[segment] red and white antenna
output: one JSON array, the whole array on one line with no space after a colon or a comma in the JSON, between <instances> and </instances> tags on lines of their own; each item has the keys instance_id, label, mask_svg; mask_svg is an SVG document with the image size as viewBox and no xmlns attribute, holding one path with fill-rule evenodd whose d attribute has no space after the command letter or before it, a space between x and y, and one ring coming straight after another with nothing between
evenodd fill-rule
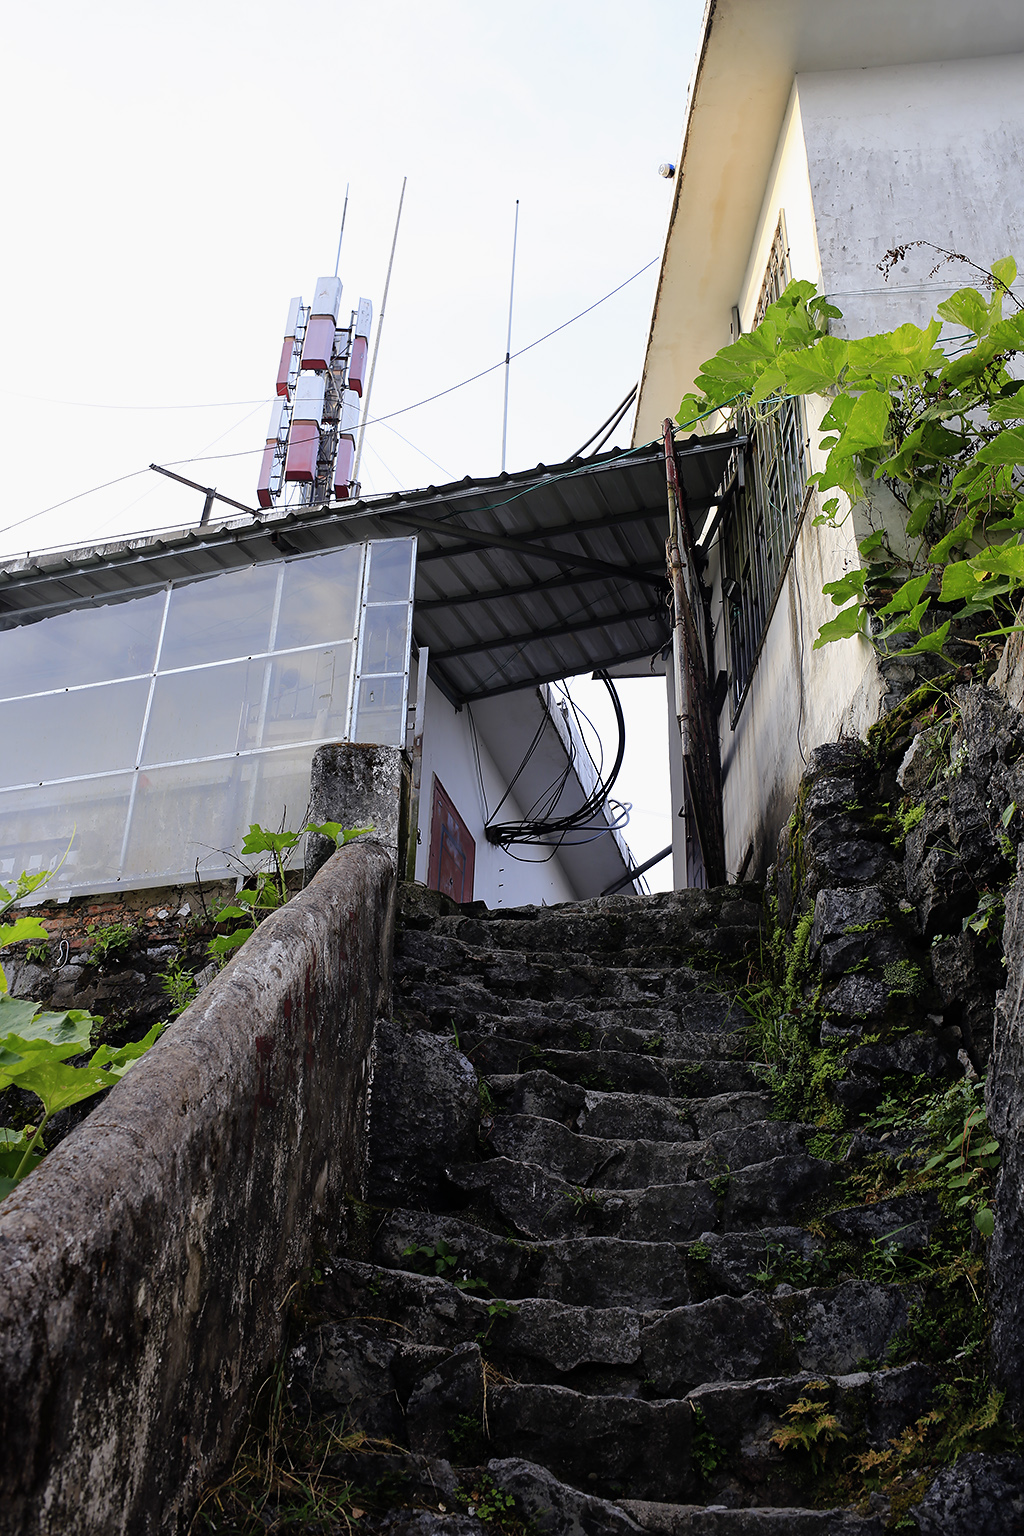
<instances>
[{"instance_id":1,"label":"red and white antenna","mask_svg":"<svg viewBox=\"0 0 1024 1536\"><path fill-rule=\"evenodd\" d=\"M372 302L361 297L346 326L340 326L342 283L336 274L318 278L312 303L306 306L300 297L291 301L277 375L276 392L257 487L258 504L265 509L280 505L321 505L333 499L344 500L359 492L354 480L355 437L365 385L372 315Z\"/></svg>"}]
</instances>

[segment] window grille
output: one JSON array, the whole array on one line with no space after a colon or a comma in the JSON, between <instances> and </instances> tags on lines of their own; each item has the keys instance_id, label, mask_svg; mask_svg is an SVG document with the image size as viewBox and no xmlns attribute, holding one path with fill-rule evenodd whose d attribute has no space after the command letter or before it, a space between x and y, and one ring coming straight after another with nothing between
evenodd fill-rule
<instances>
[{"instance_id":1,"label":"window grille","mask_svg":"<svg viewBox=\"0 0 1024 1536\"><path fill-rule=\"evenodd\" d=\"M801 400L792 397L763 419L746 412L736 426L749 438L743 462L737 464L731 510L723 531L723 566L733 718L738 713L751 678L761 643L773 610L804 499L806 474L804 421ZM754 322L759 324L769 304L778 299L791 279L784 223L781 218L770 253Z\"/></svg>"}]
</instances>

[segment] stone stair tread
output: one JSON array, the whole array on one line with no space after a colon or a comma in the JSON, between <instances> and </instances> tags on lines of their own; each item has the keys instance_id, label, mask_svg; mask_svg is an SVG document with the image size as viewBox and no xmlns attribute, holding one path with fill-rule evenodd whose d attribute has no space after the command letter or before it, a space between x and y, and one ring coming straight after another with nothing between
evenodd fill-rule
<instances>
[{"instance_id":1,"label":"stone stair tread","mask_svg":"<svg viewBox=\"0 0 1024 1536\"><path fill-rule=\"evenodd\" d=\"M524 1239L563 1237L574 1235L621 1236L644 1240L692 1241L700 1232L745 1226L788 1213L826 1187L832 1176L831 1165L805 1155L783 1155L721 1176L722 1193L717 1179L653 1186L644 1190L600 1192L582 1189L537 1165L499 1157L480 1163L459 1165L447 1171L454 1189L482 1203L484 1211L506 1222Z\"/></svg>"},{"instance_id":2,"label":"stone stair tread","mask_svg":"<svg viewBox=\"0 0 1024 1536\"><path fill-rule=\"evenodd\" d=\"M408 1341L451 1349L473 1338L485 1338L493 1359L534 1362L564 1377L584 1366L624 1367L655 1397L681 1397L704 1382L761 1378L781 1367L843 1374L867 1358L879 1360L907 1320L907 1302L895 1288L858 1281L779 1296L720 1297L663 1311L569 1304L548 1298L521 1298L510 1304L466 1292L447 1278L341 1259L332 1263L321 1304L326 1314L373 1316L386 1327L397 1326Z\"/></svg>"},{"instance_id":3,"label":"stone stair tread","mask_svg":"<svg viewBox=\"0 0 1024 1536\"><path fill-rule=\"evenodd\" d=\"M491 1075L489 1081L493 1099L514 1113L553 1119L582 1133L613 1139L686 1142L768 1118L772 1101L767 1093L748 1090L719 1094L704 1098L675 1098L635 1093L611 1093L571 1084L541 1069L516 1075Z\"/></svg>"},{"instance_id":4,"label":"stone stair tread","mask_svg":"<svg viewBox=\"0 0 1024 1536\"><path fill-rule=\"evenodd\" d=\"M540 1164L572 1183L600 1189L640 1189L656 1185L682 1183L695 1178L711 1178L727 1170L735 1170L782 1155L801 1153L815 1127L770 1120L752 1123L737 1130L721 1131L702 1141L677 1143L638 1139L604 1139L572 1131L555 1120L527 1114L514 1114L495 1117L489 1143L499 1155Z\"/></svg>"},{"instance_id":5,"label":"stone stair tread","mask_svg":"<svg viewBox=\"0 0 1024 1536\"><path fill-rule=\"evenodd\" d=\"M746 1042L741 1031L720 1027L717 1021L711 1021L706 1028L680 1027L674 1015L663 1015L657 1025L635 1023L627 1010L617 1015L594 1015L584 1022L554 1019L545 1011L532 1014L495 1015L491 1018L475 1013L471 1021L461 1024L460 1033L470 1031L475 1035L505 1035L541 1048L580 1050L608 1050L659 1057L717 1056L728 1057L742 1054ZM689 1009L687 1023L691 1026L696 1022Z\"/></svg>"},{"instance_id":6,"label":"stone stair tread","mask_svg":"<svg viewBox=\"0 0 1024 1536\"><path fill-rule=\"evenodd\" d=\"M644 1531L654 1536L882 1536L883 1524L877 1516L863 1517L848 1508L814 1509L790 1507L752 1506L736 1508L708 1505L671 1505L642 1500L620 1500L617 1505Z\"/></svg>"},{"instance_id":7,"label":"stone stair tread","mask_svg":"<svg viewBox=\"0 0 1024 1536\"><path fill-rule=\"evenodd\" d=\"M544 985L538 986L537 995L509 995L471 978L448 977L419 985L399 975L396 979L396 994L399 1004L406 1006L411 1002L430 1019L441 1033L448 1031L453 1023L460 1029L473 1020L524 1017L588 1029L626 1024L629 1028L653 1030L686 1029L691 1022L693 1033L725 1033L744 1029L743 1018L724 1009L717 995L696 991L666 998L597 995L591 996L547 996Z\"/></svg>"},{"instance_id":8,"label":"stone stair tread","mask_svg":"<svg viewBox=\"0 0 1024 1536\"><path fill-rule=\"evenodd\" d=\"M464 1052L485 1078L493 1074L505 1076L541 1069L568 1082L606 1092L633 1092L668 1098L715 1096L730 1092L755 1091L761 1083L752 1065L710 1054L696 1060L689 1058L658 1058L606 1051L541 1050L526 1043L489 1036L467 1037Z\"/></svg>"},{"instance_id":9,"label":"stone stair tread","mask_svg":"<svg viewBox=\"0 0 1024 1536\"><path fill-rule=\"evenodd\" d=\"M418 1244L435 1250L441 1240L458 1256L457 1274L482 1279L494 1293L513 1300L523 1296L545 1297L570 1304L596 1306L633 1306L643 1310L665 1309L685 1304L690 1298L684 1249L666 1241L649 1242L607 1237L584 1237L526 1243L502 1237L451 1216L397 1210L390 1213L373 1237L371 1260L385 1268L407 1268L406 1248Z\"/></svg>"}]
</instances>

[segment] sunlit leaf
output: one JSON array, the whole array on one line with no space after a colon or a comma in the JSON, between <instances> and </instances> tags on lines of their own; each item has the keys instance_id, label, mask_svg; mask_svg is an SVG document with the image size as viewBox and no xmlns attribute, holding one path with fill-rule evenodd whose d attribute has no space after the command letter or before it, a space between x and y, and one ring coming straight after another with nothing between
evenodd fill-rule
<instances>
[{"instance_id":1,"label":"sunlit leaf","mask_svg":"<svg viewBox=\"0 0 1024 1536\"><path fill-rule=\"evenodd\" d=\"M823 624L814 642L813 649L818 649L829 643L856 635L862 631L862 611L859 605L855 604L840 613L836 618Z\"/></svg>"}]
</instances>

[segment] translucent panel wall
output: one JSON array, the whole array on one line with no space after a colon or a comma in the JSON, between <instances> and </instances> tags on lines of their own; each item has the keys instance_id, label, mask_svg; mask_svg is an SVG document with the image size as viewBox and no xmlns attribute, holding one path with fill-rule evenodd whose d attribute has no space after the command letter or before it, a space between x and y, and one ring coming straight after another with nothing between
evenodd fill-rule
<instances>
[{"instance_id":1,"label":"translucent panel wall","mask_svg":"<svg viewBox=\"0 0 1024 1536\"><path fill-rule=\"evenodd\" d=\"M305 820L312 753L321 741L342 740L404 746L416 540L406 539L360 545L170 584L127 601L72 611L0 633L0 882L22 870L63 865L46 896L194 879L233 873L228 853L239 848L250 823L299 828Z\"/></svg>"}]
</instances>

